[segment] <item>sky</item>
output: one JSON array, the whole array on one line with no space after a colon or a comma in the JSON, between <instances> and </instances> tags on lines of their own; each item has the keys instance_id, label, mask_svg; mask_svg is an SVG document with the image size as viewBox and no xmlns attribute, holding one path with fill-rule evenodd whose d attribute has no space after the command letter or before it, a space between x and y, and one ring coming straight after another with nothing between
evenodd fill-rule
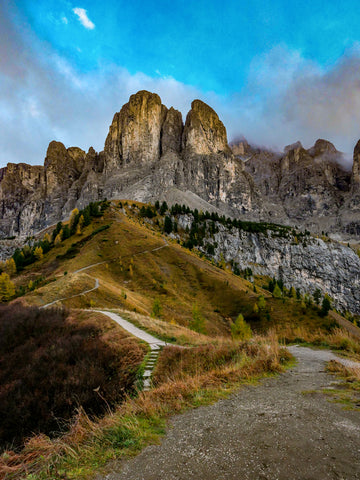
<instances>
[{"instance_id":1,"label":"sky","mask_svg":"<svg viewBox=\"0 0 360 480\"><path fill-rule=\"evenodd\" d=\"M184 120L194 98L199 98L214 108L227 128L229 142L244 137L251 143L281 151L284 146L300 140L307 149L320 137L331 141L350 161L353 149L360 136L360 10L357 0L306 0L294 2L287 0L224 0L220 1L208 0L131 0L0 0L0 168L9 162L43 164L49 142L55 140L63 142L66 147L77 146L87 151L90 146L101 152L114 113L120 110L131 94L143 89L158 93L166 106L173 106L182 112Z\"/></svg>"}]
</instances>

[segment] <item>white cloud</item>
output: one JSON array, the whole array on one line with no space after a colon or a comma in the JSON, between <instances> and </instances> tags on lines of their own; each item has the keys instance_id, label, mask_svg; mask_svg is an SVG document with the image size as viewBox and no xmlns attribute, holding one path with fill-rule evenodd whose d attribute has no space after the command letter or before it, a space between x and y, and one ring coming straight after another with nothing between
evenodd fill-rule
<instances>
[{"instance_id":1,"label":"white cloud","mask_svg":"<svg viewBox=\"0 0 360 480\"><path fill-rule=\"evenodd\" d=\"M305 147L310 147L317 138L324 138L334 143L338 149L351 153L360 135L360 80L359 76L360 46L348 52L332 68L325 70L307 59L300 53L281 45L254 59L250 66L247 85L237 93L230 96L220 96L214 92L202 92L198 89L159 72L152 77L140 72L133 74L116 65L103 65L97 70L84 74L79 73L69 61L53 52L50 46L39 42L31 31L19 34L1 11L4 4L0 2L0 31L4 33L4 42L0 42L0 57L2 61L0 73L0 146L0 168L9 162L43 163L48 143L54 139L63 142L67 147L75 145L86 150L92 145L97 151L101 151L113 116L128 100L130 95L144 89L158 93L164 105L174 107L182 112L184 121L193 99L199 98L207 103L217 112L227 129L229 140L243 135L252 143L280 149L299 139Z\"/></svg>"},{"instance_id":2,"label":"white cloud","mask_svg":"<svg viewBox=\"0 0 360 480\"><path fill-rule=\"evenodd\" d=\"M68 20L67 17L63 16L61 19L62 23L64 23L66 26L68 24Z\"/></svg>"},{"instance_id":3,"label":"white cloud","mask_svg":"<svg viewBox=\"0 0 360 480\"><path fill-rule=\"evenodd\" d=\"M76 7L78 8L76 8L73 9L74 14L77 15L80 22L85 28L91 30L95 28L95 24L89 19L87 15L87 11L85 9Z\"/></svg>"}]
</instances>

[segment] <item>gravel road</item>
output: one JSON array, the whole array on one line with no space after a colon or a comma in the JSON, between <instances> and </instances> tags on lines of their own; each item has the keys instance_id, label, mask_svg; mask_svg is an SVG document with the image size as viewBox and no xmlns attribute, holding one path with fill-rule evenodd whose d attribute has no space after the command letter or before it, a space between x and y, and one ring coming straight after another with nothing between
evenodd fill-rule
<instances>
[{"instance_id":1,"label":"gravel road","mask_svg":"<svg viewBox=\"0 0 360 480\"><path fill-rule=\"evenodd\" d=\"M360 479L360 413L355 411L344 411L339 404L329 402L323 394L308 392L334 386L338 379L324 372L325 362L329 360L330 352L298 347L290 347L292 352L298 360L298 365L275 378L265 379L260 385L244 387L227 399L208 407L202 407L172 418L166 435L160 445L148 447L137 457L125 463L113 466L113 471L97 480L164 480L295 480Z\"/></svg>"}]
</instances>

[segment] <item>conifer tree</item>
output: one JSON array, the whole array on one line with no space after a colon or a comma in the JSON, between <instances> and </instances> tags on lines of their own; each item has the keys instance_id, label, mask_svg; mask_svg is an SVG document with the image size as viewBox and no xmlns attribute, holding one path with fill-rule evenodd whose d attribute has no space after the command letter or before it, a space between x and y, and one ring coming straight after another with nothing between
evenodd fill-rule
<instances>
[{"instance_id":1,"label":"conifer tree","mask_svg":"<svg viewBox=\"0 0 360 480\"><path fill-rule=\"evenodd\" d=\"M57 234L54 241L54 245L56 246L60 245L60 244L62 240L61 232Z\"/></svg>"},{"instance_id":2,"label":"conifer tree","mask_svg":"<svg viewBox=\"0 0 360 480\"><path fill-rule=\"evenodd\" d=\"M242 314L239 314L237 318L234 323L231 324L231 330L232 338L238 340L247 340L251 338L252 334L250 326L246 323Z\"/></svg>"},{"instance_id":3,"label":"conifer tree","mask_svg":"<svg viewBox=\"0 0 360 480\"><path fill-rule=\"evenodd\" d=\"M41 260L39 259L43 258L43 250L41 246L37 247L36 247L34 251L34 255L37 260Z\"/></svg>"},{"instance_id":4,"label":"conifer tree","mask_svg":"<svg viewBox=\"0 0 360 480\"><path fill-rule=\"evenodd\" d=\"M75 233L77 221L78 221L79 210L76 207L71 213L69 221L69 226L71 234Z\"/></svg>"},{"instance_id":5,"label":"conifer tree","mask_svg":"<svg viewBox=\"0 0 360 480\"><path fill-rule=\"evenodd\" d=\"M10 279L9 275L7 273L3 272L0 276L0 301L3 302L9 301L15 294L15 288L14 284Z\"/></svg>"},{"instance_id":6,"label":"conifer tree","mask_svg":"<svg viewBox=\"0 0 360 480\"><path fill-rule=\"evenodd\" d=\"M264 297L264 296L261 295L258 300L258 306L260 310L261 310L265 309L266 305L266 301Z\"/></svg>"},{"instance_id":7,"label":"conifer tree","mask_svg":"<svg viewBox=\"0 0 360 480\"><path fill-rule=\"evenodd\" d=\"M281 298L282 294L282 292L278 284L276 284L273 292L273 297L276 298Z\"/></svg>"},{"instance_id":8,"label":"conifer tree","mask_svg":"<svg viewBox=\"0 0 360 480\"><path fill-rule=\"evenodd\" d=\"M16 272L17 271L15 262L13 258L9 258L11 259L6 260L5 265L5 271L9 276L13 276Z\"/></svg>"},{"instance_id":9,"label":"conifer tree","mask_svg":"<svg viewBox=\"0 0 360 480\"><path fill-rule=\"evenodd\" d=\"M51 243L51 238L49 234L50 233L46 233L44 236L43 241L46 242Z\"/></svg>"}]
</instances>

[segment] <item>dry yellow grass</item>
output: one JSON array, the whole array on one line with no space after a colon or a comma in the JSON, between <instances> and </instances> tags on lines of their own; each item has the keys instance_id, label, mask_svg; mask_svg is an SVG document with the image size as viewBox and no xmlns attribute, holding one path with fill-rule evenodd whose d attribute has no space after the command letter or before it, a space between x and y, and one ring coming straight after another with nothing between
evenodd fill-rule
<instances>
[{"instance_id":1,"label":"dry yellow grass","mask_svg":"<svg viewBox=\"0 0 360 480\"><path fill-rule=\"evenodd\" d=\"M98 420L90 420L83 411L79 411L67 434L60 438L51 440L42 435L30 439L21 453L8 452L0 458L0 474L7 478L21 478L26 473L31 473L34 480L46 479L55 474L60 478L65 474L72 478L87 478L94 470L94 463L97 470L109 460L126 455L132 455L147 444L156 442L159 434L163 431L164 419L170 415L192 407L211 403L229 394L234 388L238 388L242 382L282 370L282 362L290 359L279 346L276 336L272 333L266 338L258 337L245 344L230 342L212 346L215 351L225 352L227 347L234 352L227 361L208 370L199 370L194 374L184 372L181 377L170 379L151 391L139 393L138 398L129 398L115 411ZM203 351L194 349L194 358L203 357Z\"/></svg>"}]
</instances>

